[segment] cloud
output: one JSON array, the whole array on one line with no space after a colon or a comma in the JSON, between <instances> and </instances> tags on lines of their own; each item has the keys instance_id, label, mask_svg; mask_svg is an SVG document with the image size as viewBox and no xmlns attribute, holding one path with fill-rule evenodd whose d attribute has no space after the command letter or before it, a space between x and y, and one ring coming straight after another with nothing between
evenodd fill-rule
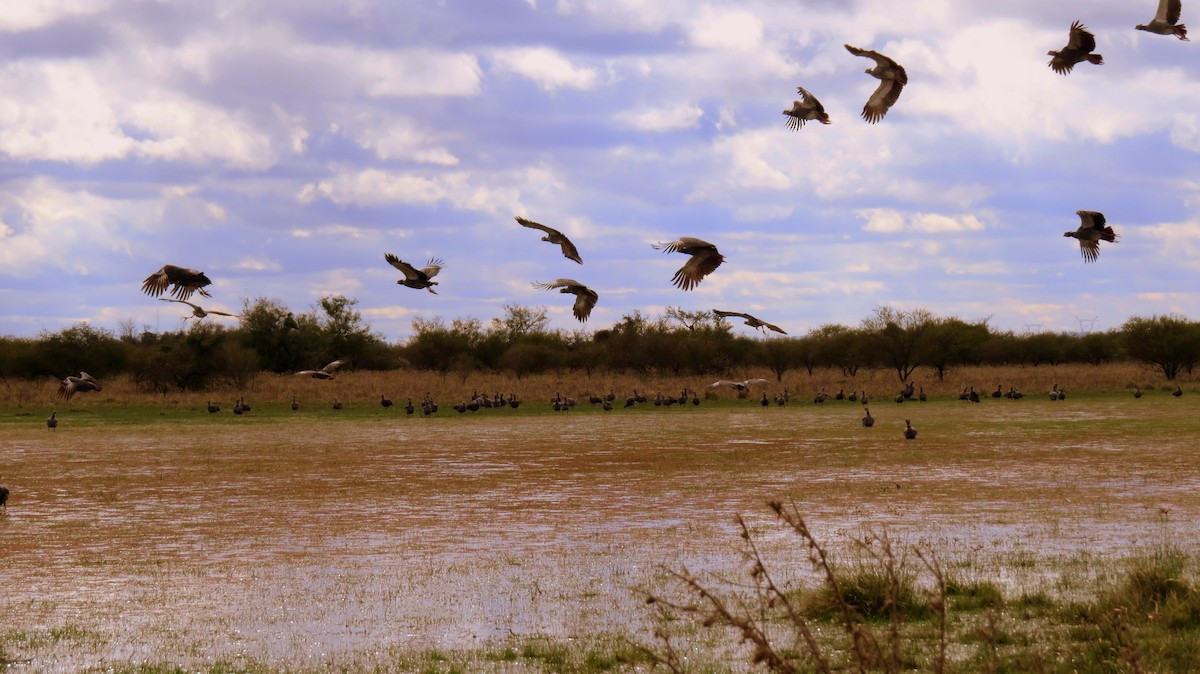
<instances>
[{"instance_id":1,"label":"cloud","mask_svg":"<svg viewBox=\"0 0 1200 674\"><path fill-rule=\"evenodd\" d=\"M521 47L494 51L491 57L498 71L515 73L531 80L544 90L550 92L562 88L587 90L592 88L597 84L598 74L595 69L578 67L556 50L545 47Z\"/></svg>"},{"instance_id":2,"label":"cloud","mask_svg":"<svg viewBox=\"0 0 1200 674\"><path fill-rule=\"evenodd\" d=\"M855 215L864 220L863 231L878 233L896 233L907 231L930 234L935 233L958 233L984 230L984 225L974 214L952 216L936 213L916 213L906 216L893 209L870 208L856 210Z\"/></svg>"},{"instance_id":3,"label":"cloud","mask_svg":"<svg viewBox=\"0 0 1200 674\"><path fill-rule=\"evenodd\" d=\"M668 107L644 109L636 112L627 112L618 114L617 121L620 125L640 131L649 132L667 132L695 128L704 114L703 110L694 104L680 103Z\"/></svg>"}]
</instances>

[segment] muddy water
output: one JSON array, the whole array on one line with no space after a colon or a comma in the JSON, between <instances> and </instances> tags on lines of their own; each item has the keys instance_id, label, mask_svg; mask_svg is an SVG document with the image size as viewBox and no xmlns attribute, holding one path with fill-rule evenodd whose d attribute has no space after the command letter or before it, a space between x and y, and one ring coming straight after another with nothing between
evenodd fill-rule
<instances>
[{"instance_id":1,"label":"muddy water","mask_svg":"<svg viewBox=\"0 0 1200 674\"><path fill-rule=\"evenodd\" d=\"M8 425L0 439L0 475L13 492L8 514L0 516L5 620L0 637L8 656L34 658L27 671L71 671L108 662L198 663L244 656L281 665L345 664L387 647L468 648L516 636L543 635L559 638L608 632L647 636L645 615L632 588L661 583L663 567L739 574L733 514L746 515L783 578L807 576L801 547L767 515L766 499L794 500L820 538L845 554L864 533L885 531L899 542L931 545L965 575L994 578L1014 591L1072 589L1063 575L1095 575L1106 560L1168 540L1192 549L1200 524L1200 486L1192 449L1197 428L1175 422L1167 401L1155 407L1116 403L1069 407L1038 404L880 408L875 429L860 428L860 406L582 413L513 417L497 411L438 419L379 417L350 421L288 417L208 418L139 426L71 428L69 413L57 432ZM900 438L905 415L921 430L914 443Z\"/></svg>"}]
</instances>

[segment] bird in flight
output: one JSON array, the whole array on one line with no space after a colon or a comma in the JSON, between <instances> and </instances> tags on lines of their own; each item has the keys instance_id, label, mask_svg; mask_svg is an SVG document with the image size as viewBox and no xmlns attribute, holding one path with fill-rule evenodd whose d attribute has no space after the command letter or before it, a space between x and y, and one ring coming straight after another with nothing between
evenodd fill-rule
<instances>
[{"instance_id":1,"label":"bird in flight","mask_svg":"<svg viewBox=\"0 0 1200 674\"><path fill-rule=\"evenodd\" d=\"M1181 0L1159 0L1157 11L1154 18L1148 24L1139 24L1135 26L1136 29L1163 35L1173 35L1183 41L1190 41L1187 36L1187 30L1185 24L1178 24L1181 12Z\"/></svg>"},{"instance_id":2,"label":"bird in flight","mask_svg":"<svg viewBox=\"0 0 1200 674\"><path fill-rule=\"evenodd\" d=\"M543 237L540 240L561 246L563 256L580 264L584 264L576 247L567 237L557 230L533 221L527 219L517 215L515 218L518 223L525 227L540 230L547 234Z\"/></svg>"},{"instance_id":3,"label":"bird in flight","mask_svg":"<svg viewBox=\"0 0 1200 674\"><path fill-rule=\"evenodd\" d=\"M831 123L829 117L821 103L812 94L802 87L797 87L797 91L802 99L794 101L793 106L790 110L785 110L781 113L789 117L786 121L788 128L794 131L799 130L806 121L817 121L827 125Z\"/></svg>"},{"instance_id":4,"label":"bird in flight","mask_svg":"<svg viewBox=\"0 0 1200 674\"><path fill-rule=\"evenodd\" d=\"M876 65L864 72L880 80L879 84L863 107L862 118L871 123L877 123L897 101L903 88L907 83L907 75L905 69L890 58L872 50L865 50L846 44L845 48L853 55L874 59Z\"/></svg>"},{"instance_id":5,"label":"bird in flight","mask_svg":"<svg viewBox=\"0 0 1200 674\"><path fill-rule=\"evenodd\" d=\"M740 392L748 390L751 386L768 383L767 379L759 378L753 378L738 382L727 380L719 380L709 385L709 389L723 386L731 387Z\"/></svg>"},{"instance_id":6,"label":"bird in flight","mask_svg":"<svg viewBox=\"0 0 1200 674\"><path fill-rule=\"evenodd\" d=\"M1069 35L1068 44L1058 51L1051 50L1046 53L1053 57L1049 62L1049 67L1059 74L1065 75L1071 71L1075 65L1086 60L1090 63L1098 65L1103 65L1102 55L1090 53L1096 48L1095 37L1077 20L1072 23Z\"/></svg>"},{"instance_id":7,"label":"bird in flight","mask_svg":"<svg viewBox=\"0 0 1200 674\"><path fill-rule=\"evenodd\" d=\"M674 242L652 244L653 248L667 253L678 252L692 256L674 275L672 279L673 284L683 290L693 290L703 278L710 274L722 264L724 257L718 251L715 245L694 237L682 237Z\"/></svg>"},{"instance_id":8,"label":"bird in flight","mask_svg":"<svg viewBox=\"0 0 1200 674\"><path fill-rule=\"evenodd\" d=\"M192 316L184 316L184 320L194 317L198 319L202 319L210 315L217 315L230 317L241 318L238 315L215 310L206 310L199 306L188 301L168 298L159 298L162 301L185 304L192 308Z\"/></svg>"},{"instance_id":9,"label":"bird in flight","mask_svg":"<svg viewBox=\"0 0 1200 674\"><path fill-rule=\"evenodd\" d=\"M719 310L714 308L713 312L716 316L724 318L733 317L738 317L743 318L746 325L760 330L765 334L767 329L782 334L788 334L778 326L763 321L747 313Z\"/></svg>"},{"instance_id":10,"label":"bird in flight","mask_svg":"<svg viewBox=\"0 0 1200 674\"><path fill-rule=\"evenodd\" d=\"M551 283L532 283L533 287L542 290L550 290L558 287L560 293L567 293L577 295L573 307L574 317L581 322L586 322L598 300L598 295L595 291L572 279L560 278Z\"/></svg>"},{"instance_id":11,"label":"bird in flight","mask_svg":"<svg viewBox=\"0 0 1200 674\"><path fill-rule=\"evenodd\" d=\"M102 390L101 386L97 380L86 372L81 371L78 377L72 376L68 376L61 380L59 386L57 394L59 398L70 400L75 393L82 393L92 391L98 391Z\"/></svg>"},{"instance_id":12,"label":"bird in flight","mask_svg":"<svg viewBox=\"0 0 1200 674\"><path fill-rule=\"evenodd\" d=\"M417 269L410 264L401 260L391 253L385 253L385 259L389 264L403 273L405 278L397 281L397 284L416 289L428 289L430 293L437 294L432 286L439 283L429 280L438 274L445 262L437 258L430 258L425 268Z\"/></svg>"},{"instance_id":13,"label":"bird in flight","mask_svg":"<svg viewBox=\"0 0 1200 674\"><path fill-rule=\"evenodd\" d=\"M315 379L327 380L331 380L336 378L334 371L339 367L348 362L340 359L329 363L319 370L304 370L296 372L296 375L310 376Z\"/></svg>"},{"instance_id":14,"label":"bird in flight","mask_svg":"<svg viewBox=\"0 0 1200 674\"><path fill-rule=\"evenodd\" d=\"M1071 237L1077 239L1085 262L1095 262L1098 258L1100 241L1116 242L1118 237L1111 226L1106 226L1106 220L1104 214L1094 211L1080 210L1076 212L1081 217L1081 223L1078 229L1064 233L1064 237Z\"/></svg>"},{"instance_id":15,"label":"bird in flight","mask_svg":"<svg viewBox=\"0 0 1200 674\"><path fill-rule=\"evenodd\" d=\"M170 287L170 295L181 300L187 300L196 291L207 298L212 296L202 288L211 284L211 280L203 273L194 269L186 268L167 264L146 278L142 285L142 291L149 296L158 297Z\"/></svg>"}]
</instances>

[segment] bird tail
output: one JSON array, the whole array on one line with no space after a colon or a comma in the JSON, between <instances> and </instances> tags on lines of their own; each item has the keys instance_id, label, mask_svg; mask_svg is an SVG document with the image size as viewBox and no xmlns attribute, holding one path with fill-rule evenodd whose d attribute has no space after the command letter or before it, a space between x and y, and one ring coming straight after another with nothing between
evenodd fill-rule
<instances>
[{"instance_id":1,"label":"bird tail","mask_svg":"<svg viewBox=\"0 0 1200 674\"><path fill-rule=\"evenodd\" d=\"M1104 62L1101 54L1088 54L1087 59L1089 63L1098 65L1102 65Z\"/></svg>"},{"instance_id":2,"label":"bird tail","mask_svg":"<svg viewBox=\"0 0 1200 674\"><path fill-rule=\"evenodd\" d=\"M1117 235L1111 226L1107 227L1101 232L1100 237L1103 241L1110 242L1116 242L1117 238Z\"/></svg>"}]
</instances>

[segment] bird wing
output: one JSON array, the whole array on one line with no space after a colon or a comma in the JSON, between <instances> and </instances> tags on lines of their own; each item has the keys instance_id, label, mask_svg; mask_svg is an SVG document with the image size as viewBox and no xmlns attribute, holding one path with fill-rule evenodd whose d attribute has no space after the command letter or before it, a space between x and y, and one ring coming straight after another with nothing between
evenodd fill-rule
<instances>
[{"instance_id":1,"label":"bird wing","mask_svg":"<svg viewBox=\"0 0 1200 674\"><path fill-rule=\"evenodd\" d=\"M73 395L76 389L74 382L72 377L68 377L60 381L57 396L62 399L69 400Z\"/></svg>"},{"instance_id":2,"label":"bird wing","mask_svg":"<svg viewBox=\"0 0 1200 674\"><path fill-rule=\"evenodd\" d=\"M338 368L346 363L347 361L342 359L338 359L329 363L320 370L326 373L331 373Z\"/></svg>"},{"instance_id":3,"label":"bird wing","mask_svg":"<svg viewBox=\"0 0 1200 674\"><path fill-rule=\"evenodd\" d=\"M1078 238L1083 259L1087 262L1093 262L1097 261L1099 252L1099 242L1098 238Z\"/></svg>"},{"instance_id":4,"label":"bird wing","mask_svg":"<svg viewBox=\"0 0 1200 674\"><path fill-rule=\"evenodd\" d=\"M674 275L672 279L673 284L683 290L692 290L700 283L703 278L711 273L721 265L725 258L714 248L700 248L691 254L690 258Z\"/></svg>"},{"instance_id":5,"label":"bird wing","mask_svg":"<svg viewBox=\"0 0 1200 674\"><path fill-rule=\"evenodd\" d=\"M1080 21L1077 20L1072 23L1069 39L1066 50L1077 52L1084 54L1092 52L1096 48L1096 44L1094 35L1086 29Z\"/></svg>"},{"instance_id":6,"label":"bird wing","mask_svg":"<svg viewBox=\"0 0 1200 674\"><path fill-rule=\"evenodd\" d=\"M714 388L720 386L727 386L736 388L739 385L735 382L727 380L719 380L709 385L709 388Z\"/></svg>"},{"instance_id":7,"label":"bird wing","mask_svg":"<svg viewBox=\"0 0 1200 674\"><path fill-rule=\"evenodd\" d=\"M427 280L437 275L441 270L445 263L439 258L430 258L426 266L420 270L420 273L424 275Z\"/></svg>"},{"instance_id":8,"label":"bird wing","mask_svg":"<svg viewBox=\"0 0 1200 674\"><path fill-rule=\"evenodd\" d=\"M867 50L855 47L845 43L845 48L852 54L857 56L869 58L873 59L877 65L884 65L890 67L897 65L891 59L873 50Z\"/></svg>"},{"instance_id":9,"label":"bird wing","mask_svg":"<svg viewBox=\"0 0 1200 674\"><path fill-rule=\"evenodd\" d=\"M421 272L408 263L401 260L393 254L389 253L385 253L384 259L392 266L403 273L407 280L423 280Z\"/></svg>"},{"instance_id":10,"label":"bird wing","mask_svg":"<svg viewBox=\"0 0 1200 674\"><path fill-rule=\"evenodd\" d=\"M211 284L211 280L202 272L197 270L168 264L163 266L159 273L165 276L164 289L167 282L174 285L170 295L181 300L187 300L198 289L203 296L211 296L201 288Z\"/></svg>"},{"instance_id":11,"label":"bird wing","mask_svg":"<svg viewBox=\"0 0 1200 674\"><path fill-rule=\"evenodd\" d=\"M754 379L749 379L742 382L742 386L748 386L760 384L766 384L769 382L763 378L752 378Z\"/></svg>"},{"instance_id":12,"label":"bird wing","mask_svg":"<svg viewBox=\"0 0 1200 674\"><path fill-rule=\"evenodd\" d=\"M1160 21L1164 21L1171 25L1175 25L1178 21L1181 15L1181 0L1160 0L1155 19Z\"/></svg>"},{"instance_id":13,"label":"bird wing","mask_svg":"<svg viewBox=\"0 0 1200 674\"><path fill-rule=\"evenodd\" d=\"M598 294L593 290L584 286L576 286L577 289L570 290L578 297L573 306L573 315L581 322L586 321L598 300Z\"/></svg>"},{"instance_id":14,"label":"bird wing","mask_svg":"<svg viewBox=\"0 0 1200 674\"><path fill-rule=\"evenodd\" d=\"M1101 212L1081 210L1077 212L1081 219L1082 227L1099 232L1103 232L1105 228L1106 220L1104 215Z\"/></svg>"},{"instance_id":15,"label":"bird wing","mask_svg":"<svg viewBox=\"0 0 1200 674\"><path fill-rule=\"evenodd\" d=\"M549 283L542 283L536 282L532 283L532 286L540 290L548 290L570 286L583 286L578 282L572 279L561 278Z\"/></svg>"},{"instance_id":16,"label":"bird wing","mask_svg":"<svg viewBox=\"0 0 1200 674\"><path fill-rule=\"evenodd\" d=\"M530 228L537 229L552 235L557 234L561 233L554 229L539 223L519 216L515 216L516 221L523 226Z\"/></svg>"},{"instance_id":17,"label":"bird wing","mask_svg":"<svg viewBox=\"0 0 1200 674\"><path fill-rule=\"evenodd\" d=\"M763 322L762 325L768 329L778 333L786 335L787 333L779 327L773 324Z\"/></svg>"},{"instance_id":18,"label":"bird wing","mask_svg":"<svg viewBox=\"0 0 1200 674\"><path fill-rule=\"evenodd\" d=\"M882 79L864 106L861 117L870 123L876 123L884 117L889 109L898 99L904 85L902 79Z\"/></svg>"},{"instance_id":19,"label":"bird wing","mask_svg":"<svg viewBox=\"0 0 1200 674\"><path fill-rule=\"evenodd\" d=\"M576 247L566 236L559 233L556 238L561 248L563 256L580 264L584 264Z\"/></svg>"},{"instance_id":20,"label":"bird wing","mask_svg":"<svg viewBox=\"0 0 1200 674\"><path fill-rule=\"evenodd\" d=\"M142 291L149 296L156 297L162 294L170 284L165 267L149 275L143 282L142 286Z\"/></svg>"},{"instance_id":21,"label":"bird wing","mask_svg":"<svg viewBox=\"0 0 1200 674\"><path fill-rule=\"evenodd\" d=\"M739 317L747 319L752 317L748 314L738 312L718 310L719 309L713 309L713 312L716 316L725 318L728 317Z\"/></svg>"},{"instance_id":22,"label":"bird wing","mask_svg":"<svg viewBox=\"0 0 1200 674\"><path fill-rule=\"evenodd\" d=\"M233 314L225 312L214 310L206 310L208 314L210 314L231 317L238 317L238 315Z\"/></svg>"},{"instance_id":23,"label":"bird wing","mask_svg":"<svg viewBox=\"0 0 1200 674\"><path fill-rule=\"evenodd\" d=\"M162 301L177 303L182 303L187 305L195 310L200 308L196 305L191 303L185 300L176 299L172 298L158 298Z\"/></svg>"}]
</instances>

